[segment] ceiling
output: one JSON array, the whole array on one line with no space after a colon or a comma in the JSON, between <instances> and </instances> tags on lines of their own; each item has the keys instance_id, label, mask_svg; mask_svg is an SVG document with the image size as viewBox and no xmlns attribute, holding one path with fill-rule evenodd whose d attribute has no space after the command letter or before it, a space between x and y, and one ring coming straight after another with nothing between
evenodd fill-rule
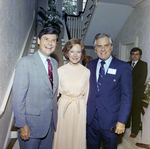
<instances>
[{"instance_id":1,"label":"ceiling","mask_svg":"<svg viewBox=\"0 0 150 149\"><path fill-rule=\"evenodd\" d=\"M87 31L84 38L84 44L88 47L93 46L93 40L96 34L99 33L105 33L110 34L113 39L114 40L115 40L118 34L132 12L135 8L142 8L146 6L150 3L150 0L97 0L97 6L96 6L93 14Z\"/></svg>"},{"instance_id":2,"label":"ceiling","mask_svg":"<svg viewBox=\"0 0 150 149\"><path fill-rule=\"evenodd\" d=\"M97 6L95 9L90 22L88 29L84 38L84 44L87 46L92 46L93 44L93 40L96 34L99 33L105 33L110 34L114 41L116 37L126 21L132 12L134 8L128 5L114 4L115 3L111 3L115 1L115 2L118 0L112 0L110 3L98 2ZM108 2L110 0L99 0L102 1L106 1ZM128 0L119 0L122 1L130 1ZM134 0L130 0L132 1Z\"/></svg>"},{"instance_id":3,"label":"ceiling","mask_svg":"<svg viewBox=\"0 0 150 149\"><path fill-rule=\"evenodd\" d=\"M114 41L117 36L119 32L132 12L136 7L141 7L147 5L149 2L150 4L150 0L97 0L97 6L94 11L91 21L85 36L84 39L84 44L87 46L92 46L93 44L93 40L96 34L100 32L110 34Z\"/></svg>"},{"instance_id":4,"label":"ceiling","mask_svg":"<svg viewBox=\"0 0 150 149\"><path fill-rule=\"evenodd\" d=\"M145 0L97 0L98 2L102 2L116 4L127 5L131 6L135 6L141 2Z\"/></svg>"}]
</instances>

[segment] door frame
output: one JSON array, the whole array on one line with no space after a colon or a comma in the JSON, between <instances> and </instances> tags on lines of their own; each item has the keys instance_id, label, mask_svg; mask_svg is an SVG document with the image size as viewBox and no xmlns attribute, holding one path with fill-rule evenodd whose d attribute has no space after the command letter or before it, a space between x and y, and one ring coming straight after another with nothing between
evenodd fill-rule
<instances>
[{"instance_id":1,"label":"door frame","mask_svg":"<svg viewBox=\"0 0 150 149\"><path fill-rule=\"evenodd\" d=\"M138 47L138 35L137 37L128 39L129 40L124 40L119 42L119 59L124 60L122 61L126 61L126 54L127 48L125 47L129 44L133 44L135 46L133 47Z\"/></svg>"}]
</instances>

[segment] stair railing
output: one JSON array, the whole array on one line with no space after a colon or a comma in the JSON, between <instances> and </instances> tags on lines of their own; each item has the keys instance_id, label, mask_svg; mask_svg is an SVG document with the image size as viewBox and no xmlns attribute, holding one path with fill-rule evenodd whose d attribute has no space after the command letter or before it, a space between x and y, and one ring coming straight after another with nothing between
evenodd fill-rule
<instances>
[{"instance_id":1,"label":"stair railing","mask_svg":"<svg viewBox=\"0 0 150 149\"><path fill-rule=\"evenodd\" d=\"M75 38L80 40L83 41L87 30L93 13L95 8L97 4L97 0L87 0L85 8L83 12L79 12L79 15L71 15L65 14L65 27L67 32L68 38L68 39Z\"/></svg>"}]
</instances>

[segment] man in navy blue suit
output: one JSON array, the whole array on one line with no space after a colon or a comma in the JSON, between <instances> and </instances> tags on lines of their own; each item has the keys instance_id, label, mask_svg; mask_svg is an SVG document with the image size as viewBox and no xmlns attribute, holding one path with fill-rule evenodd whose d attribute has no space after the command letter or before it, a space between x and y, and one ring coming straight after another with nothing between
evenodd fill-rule
<instances>
[{"instance_id":1,"label":"man in navy blue suit","mask_svg":"<svg viewBox=\"0 0 150 149\"><path fill-rule=\"evenodd\" d=\"M113 43L111 38L109 35L100 33L95 36L94 45L95 51L98 57L97 59L92 60L88 62L87 67L91 71L90 82L90 87L88 100L87 107L87 149L100 149L101 141L104 149L117 149L118 139L120 134L124 133L125 129L125 125L127 121L131 109L132 97L132 74L131 69L129 64L113 57L111 54L113 50Z\"/></svg>"}]
</instances>

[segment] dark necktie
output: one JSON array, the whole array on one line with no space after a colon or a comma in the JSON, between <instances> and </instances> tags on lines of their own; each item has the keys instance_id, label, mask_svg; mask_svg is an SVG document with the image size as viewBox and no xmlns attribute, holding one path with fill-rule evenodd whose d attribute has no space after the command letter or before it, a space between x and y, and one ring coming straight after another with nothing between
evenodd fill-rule
<instances>
[{"instance_id":1,"label":"dark necktie","mask_svg":"<svg viewBox=\"0 0 150 149\"><path fill-rule=\"evenodd\" d=\"M132 70L134 68L135 64L135 62L133 62L131 68L132 66Z\"/></svg>"},{"instance_id":2,"label":"dark necktie","mask_svg":"<svg viewBox=\"0 0 150 149\"><path fill-rule=\"evenodd\" d=\"M99 76L97 84L97 90L99 91L101 85L104 78L105 72L104 66L105 62L106 61L101 61L101 65L99 73Z\"/></svg>"},{"instance_id":3,"label":"dark necktie","mask_svg":"<svg viewBox=\"0 0 150 149\"><path fill-rule=\"evenodd\" d=\"M53 80L52 67L51 63L49 59L47 59L48 65L48 76L52 86L52 90L53 88Z\"/></svg>"}]
</instances>

